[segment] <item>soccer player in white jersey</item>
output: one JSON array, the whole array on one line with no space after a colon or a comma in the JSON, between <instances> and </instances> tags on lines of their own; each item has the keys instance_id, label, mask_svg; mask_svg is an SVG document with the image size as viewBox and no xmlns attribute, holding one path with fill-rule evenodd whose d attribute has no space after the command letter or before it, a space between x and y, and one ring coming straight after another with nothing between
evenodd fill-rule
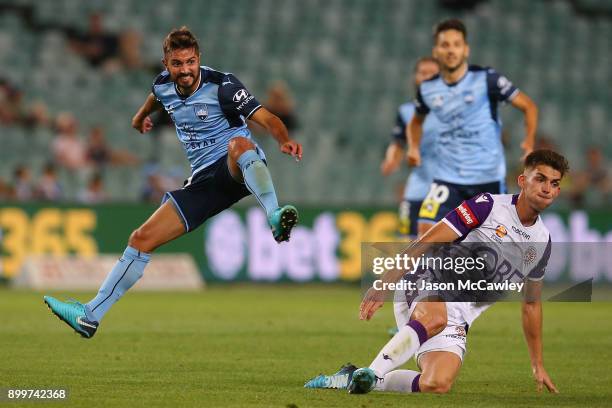
<instances>
[{"instance_id":1,"label":"soccer player in white jersey","mask_svg":"<svg viewBox=\"0 0 612 408\"><path fill-rule=\"evenodd\" d=\"M498 112L500 104L508 103L523 113L525 120L525 135L521 147L526 155L533 150L538 118L537 106L526 93L514 86L512 82L492 68L468 64L470 52L465 25L458 19L441 21L434 29L434 45L432 54L440 65L440 74L420 84L415 102L416 112L408 127L409 146L408 155L409 164L416 166L422 165L419 146L425 118L434 115L438 120L436 128L437 138L435 148L436 164L433 173L433 182L419 212L419 231L421 235L447 213L463 201L483 192L495 194L505 193L506 166L501 136L502 123Z\"/></svg>"},{"instance_id":2,"label":"soccer player in white jersey","mask_svg":"<svg viewBox=\"0 0 612 408\"><path fill-rule=\"evenodd\" d=\"M177 136L184 149L192 170L183 188L166 193L162 204L147 221L132 233L122 256L108 275L94 299L86 304L76 302L63 302L46 295L44 300L52 312L84 338L90 338L95 334L101 320L114 304L141 278L154 250L166 243L194 230L211 217L228 208L246 196L253 195L265 211L275 240L280 243L289 240L290 233L298 220L297 210L291 205L279 206L263 151L252 138L245 120L252 120L267 130L278 143L279 150L300 160L302 156L302 146L290 138L286 127L281 120L260 104L235 75L200 65L199 43L187 26L170 31L163 44L163 62L166 69L155 80L148 96L132 120L132 126L141 133L149 132L153 125L149 115L155 111L165 109L175 125Z\"/></svg>"},{"instance_id":3,"label":"soccer player in white jersey","mask_svg":"<svg viewBox=\"0 0 612 408\"><path fill-rule=\"evenodd\" d=\"M530 254L531 267L525 268L523 256L510 260L514 277L525 280L525 296L522 305L523 327L537 389L545 387L552 392L558 391L544 367L542 337L542 307L540 299L542 280L550 252L550 236L539 214L551 205L560 192L560 181L568 169L567 159L551 150L535 150L524 159L524 170L517 180L522 191L517 195L482 193L466 201L449 213L422 237L410 245L407 251L408 256L418 257L433 243L470 242L487 243L512 247L525 247L532 252L539 242L540 250ZM351 393L366 393L372 390L406 392L423 392L444 393L449 392L460 370L466 348L467 327L493 302L466 302L422 301L412 301L395 297L394 310L399 331L380 351L368 367L360 368L350 365L345 366L336 374L329 376L321 375L309 381L305 386L309 388L348 388ZM368 321L383 304L386 293L371 287L366 294L360 306L360 318ZM406 271L394 270L383 274L382 281L388 283L401 281ZM397 369L414 356L421 371Z\"/></svg>"}]
</instances>

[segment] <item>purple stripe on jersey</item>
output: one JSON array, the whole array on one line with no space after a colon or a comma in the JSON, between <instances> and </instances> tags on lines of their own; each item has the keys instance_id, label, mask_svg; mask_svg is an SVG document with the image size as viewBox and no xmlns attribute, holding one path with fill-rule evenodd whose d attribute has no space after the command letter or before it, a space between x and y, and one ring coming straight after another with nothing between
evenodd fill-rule
<instances>
[{"instance_id":1,"label":"purple stripe on jersey","mask_svg":"<svg viewBox=\"0 0 612 408\"><path fill-rule=\"evenodd\" d=\"M518 200L519 195L517 194L513 194L515 195L512 195L511 203L512 205L516 205L516 204Z\"/></svg>"},{"instance_id":2,"label":"purple stripe on jersey","mask_svg":"<svg viewBox=\"0 0 612 408\"><path fill-rule=\"evenodd\" d=\"M407 325L413 329L417 334L421 345L428 339L427 333L425 328L419 321L415 320L411 320Z\"/></svg>"},{"instance_id":3,"label":"purple stripe on jersey","mask_svg":"<svg viewBox=\"0 0 612 408\"><path fill-rule=\"evenodd\" d=\"M411 388L412 392L420 392L419 380L421 375L421 374L419 374L413 379Z\"/></svg>"},{"instance_id":4,"label":"purple stripe on jersey","mask_svg":"<svg viewBox=\"0 0 612 408\"><path fill-rule=\"evenodd\" d=\"M463 238L473 229L481 225L489 215L493 207L493 199L489 193L483 193L465 201L454 210L448 213L444 218L450 223L461 233Z\"/></svg>"}]
</instances>

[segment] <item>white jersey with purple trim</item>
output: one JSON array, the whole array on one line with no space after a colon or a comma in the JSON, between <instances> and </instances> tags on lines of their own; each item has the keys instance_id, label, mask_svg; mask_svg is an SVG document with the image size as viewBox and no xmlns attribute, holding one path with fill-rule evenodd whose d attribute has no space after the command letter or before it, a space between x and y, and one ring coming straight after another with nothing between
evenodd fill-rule
<instances>
[{"instance_id":1,"label":"white jersey with purple trim","mask_svg":"<svg viewBox=\"0 0 612 408\"><path fill-rule=\"evenodd\" d=\"M519 218L515 206L518 196L507 194L494 195L486 193L482 193L464 202L454 210L448 213L442 221L458 234L458 241L470 243L484 243L486 248L490 250L493 256L487 258L487 264L495 271L499 278L511 282L521 282L525 280L543 280L546 266L551 252L551 243L550 234L539 215L534 225L524 227ZM474 319L494 302L487 303L472 303L467 307L461 307L461 313L467 324L471 324Z\"/></svg>"}]
</instances>

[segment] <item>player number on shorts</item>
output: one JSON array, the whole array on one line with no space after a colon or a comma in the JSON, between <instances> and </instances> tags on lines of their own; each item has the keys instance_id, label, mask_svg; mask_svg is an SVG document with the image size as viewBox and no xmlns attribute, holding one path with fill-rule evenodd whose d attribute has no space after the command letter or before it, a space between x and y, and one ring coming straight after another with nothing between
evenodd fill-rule
<instances>
[{"instance_id":1,"label":"player number on shorts","mask_svg":"<svg viewBox=\"0 0 612 408\"><path fill-rule=\"evenodd\" d=\"M439 185L433 182L430 190L423 203L419 212L419 217L426 218L435 219L439 210L441 204L442 204L448 199L449 195L449 188L445 185Z\"/></svg>"}]
</instances>

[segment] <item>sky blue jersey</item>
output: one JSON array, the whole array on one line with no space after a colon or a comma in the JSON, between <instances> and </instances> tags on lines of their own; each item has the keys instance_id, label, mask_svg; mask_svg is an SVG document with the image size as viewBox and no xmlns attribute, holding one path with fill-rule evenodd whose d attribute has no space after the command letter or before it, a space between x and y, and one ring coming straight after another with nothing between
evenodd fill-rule
<instances>
[{"instance_id":1,"label":"sky blue jersey","mask_svg":"<svg viewBox=\"0 0 612 408\"><path fill-rule=\"evenodd\" d=\"M233 74L220 72L203 65L200 69L200 83L196 91L186 97L182 96L178 91L168 72L164 71L156 78L152 88L153 94L163 106L175 125L178 138L183 146L191 166L192 175L212 164L227 154L229 140L237 136L248 138L255 144L246 125L246 120L254 114L262 106L255 98Z\"/></svg>"},{"instance_id":2,"label":"sky blue jersey","mask_svg":"<svg viewBox=\"0 0 612 408\"><path fill-rule=\"evenodd\" d=\"M501 140L501 121L498 114L498 103L510 101L520 92L507 78L499 74L494 69L470 65L465 75L456 83L447 85L439 74L419 85L416 101L416 111L423 115L434 116L438 119L436 151L437 163L434 170L433 179L463 185L485 184L505 179L506 169L503 146Z\"/></svg>"},{"instance_id":3,"label":"sky blue jersey","mask_svg":"<svg viewBox=\"0 0 612 408\"><path fill-rule=\"evenodd\" d=\"M421 138L420 151L423 165L412 168L404 190L404 199L410 201L422 201L426 196L433 180L433 174L436 164L435 150L437 118L433 115L428 115L423 125L423 133ZM405 147L406 143L405 129L409 124L415 112L415 104L412 102L401 104L398 110L396 125L393 129L392 134L393 139Z\"/></svg>"}]
</instances>

